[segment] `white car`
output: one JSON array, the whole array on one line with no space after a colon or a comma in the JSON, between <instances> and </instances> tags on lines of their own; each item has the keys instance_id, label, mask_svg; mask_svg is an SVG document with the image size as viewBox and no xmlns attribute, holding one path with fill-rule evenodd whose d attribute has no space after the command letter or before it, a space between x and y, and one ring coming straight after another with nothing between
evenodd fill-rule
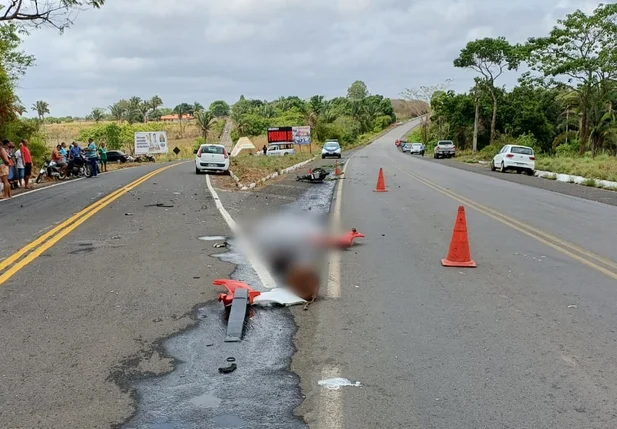
<instances>
[{"instance_id":1,"label":"white car","mask_svg":"<svg viewBox=\"0 0 617 429\"><path fill-rule=\"evenodd\" d=\"M519 174L524 171L528 175L533 176L535 173L535 155L533 149L529 147L516 145L504 145L499 153L495 155L490 164L491 170L495 172L498 168L503 174L508 170L514 170Z\"/></svg>"},{"instance_id":2,"label":"white car","mask_svg":"<svg viewBox=\"0 0 617 429\"><path fill-rule=\"evenodd\" d=\"M280 156L295 155L296 151L292 143L270 143L267 149L266 156Z\"/></svg>"},{"instance_id":3,"label":"white car","mask_svg":"<svg viewBox=\"0 0 617 429\"><path fill-rule=\"evenodd\" d=\"M325 142L322 148L321 157L323 160L327 157L334 157L341 158L341 147L338 141L334 140L330 140Z\"/></svg>"},{"instance_id":4,"label":"white car","mask_svg":"<svg viewBox=\"0 0 617 429\"><path fill-rule=\"evenodd\" d=\"M196 153L195 163L196 169L196 174L209 171L227 173L229 172L230 162L229 156L224 146L216 144L202 144Z\"/></svg>"}]
</instances>

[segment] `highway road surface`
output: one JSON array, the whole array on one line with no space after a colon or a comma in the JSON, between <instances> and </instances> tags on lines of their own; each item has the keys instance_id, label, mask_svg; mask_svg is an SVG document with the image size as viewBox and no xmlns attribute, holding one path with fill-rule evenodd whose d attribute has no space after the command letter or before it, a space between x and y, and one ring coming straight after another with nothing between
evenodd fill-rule
<instances>
[{"instance_id":1,"label":"highway road surface","mask_svg":"<svg viewBox=\"0 0 617 429\"><path fill-rule=\"evenodd\" d=\"M612 429L617 427L617 261L616 251L617 207L515 183L401 153L393 143L403 130L397 130L353 155L347 165L339 206L334 205L333 214L343 228L355 227L367 237L338 258L333 255L324 299L309 312L295 311L299 328L295 340L297 351L291 368L298 373L306 400L297 410L313 428L429 428L441 429L548 428ZM444 268L439 261L446 256L459 204L465 206L472 256L478 268ZM329 390L317 383L337 376L362 385ZM379 168L383 167L388 193L374 193Z\"/></svg>"},{"instance_id":2,"label":"highway road surface","mask_svg":"<svg viewBox=\"0 0 617 429\"><path fill-rule=\"evenodd\" d=\"M346 153L345 178L334 191L334 181L318 185L295 182L293 172L254 192L229 192L218 188L226 179L195 175L190 162L142 166L40 190L0 204L0 429L51 428L195 429L208 428L479 428L614 428L617 417L617 308L617 265L612 237L617 225L617 207L593 201L610 194L568 195L579 191L539 179L518 183L516 175L502 177L403 154L392 143L418 122L411 122L396 129L366 148ZM211 182L228 214L236 220L249 221L289 205L315 213L331 212L333 223L367 234L353 249L330 256L319 300L308 308L254 310L242 343L223 343L225 323L212 279L230 277L258 284L252 267L235 249L213 249L213 239L230 236L230 227L215 204ZM446 256L458 206L465 205L472 256L478 265L475 269L443 268L439 261ZM336 378L347 378L353 385L330 390L318 383ZM239 368L229 375L217 373L229 355L235 357ZM388 193L374 193L379 168L383 167ZM333 162L317 160L312 167Z\"/></svg>"}]
</instances>

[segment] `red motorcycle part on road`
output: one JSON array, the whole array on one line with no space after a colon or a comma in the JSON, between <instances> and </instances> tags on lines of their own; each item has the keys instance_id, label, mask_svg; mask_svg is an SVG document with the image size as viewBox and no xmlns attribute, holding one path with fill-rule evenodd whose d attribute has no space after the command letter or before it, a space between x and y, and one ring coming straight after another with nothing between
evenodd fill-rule
<instances>
[{"instance_id":1,"label":"red motorcycle part on road","mask_svg":"<svg viewBox=\"0 0 617 429\"><path fill-rule=\"evenodd\" d=\"M255 297L260 295L262 293L259 291L255 291L246 283L230 279L217 279L213 281L213 286L223 286L227 289L228 293L220 293L218 297L218 301L223 303L226 308L231 305L234 298L234 294L236 289L248 289L248 304L252 305Z\"/></svg>"}]
</instances>

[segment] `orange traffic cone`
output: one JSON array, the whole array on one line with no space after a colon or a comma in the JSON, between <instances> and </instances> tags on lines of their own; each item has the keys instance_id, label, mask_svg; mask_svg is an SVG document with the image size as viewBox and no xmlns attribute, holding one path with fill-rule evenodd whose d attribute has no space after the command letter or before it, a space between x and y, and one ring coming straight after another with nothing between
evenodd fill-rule
<instances>
[{"instance_id":1,"label":"orange traffic cone","mask_svg":"<svg viewBox=\"0 0 617 429\"><path fill-rule=\"evenodd\" d=\"M375 192L387 192L382 168L380 168L376 187Z\"/></svg>"},{"instance_id":2,"label":"orange traffic cone","mask_svg":"<svg viewBox=\"0 0 617 429\"><path fill-rule=\"evenodd\" d=\"M338 161L335 161L335 173L333 173L337 176L340 176L341 175L341 171L338 164Z\"/></svg>"},{"instance_id":3,"label":"orange traffic cone","mask_svg":"<svg viewBox=\"0 0 617 429\"><path fill-rule=\"evenodd\" d=\"M442 265L446 267L469 267L474 268L478 265L471 259L466 221L465 210L463 206L459 206L458 211L450 246L448 254L446 258L441 260Z\"/></svg>"}]
</instances>

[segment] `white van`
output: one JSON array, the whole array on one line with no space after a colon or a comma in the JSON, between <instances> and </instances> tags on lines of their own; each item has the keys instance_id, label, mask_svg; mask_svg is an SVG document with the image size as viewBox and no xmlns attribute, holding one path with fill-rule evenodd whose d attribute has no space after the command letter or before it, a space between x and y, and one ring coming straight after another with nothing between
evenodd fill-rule
<instances>
[{"instance_id":1,"label":"white van","mask_svg":"<svg viewBox=\"0 0 617 429\"><path fill-rule=\"evenodd\" d=\"M294 155L296 152L293 144L289 143L270 143L267 149L266 156L279 156Z\"/></svg>"}]
</instances>

